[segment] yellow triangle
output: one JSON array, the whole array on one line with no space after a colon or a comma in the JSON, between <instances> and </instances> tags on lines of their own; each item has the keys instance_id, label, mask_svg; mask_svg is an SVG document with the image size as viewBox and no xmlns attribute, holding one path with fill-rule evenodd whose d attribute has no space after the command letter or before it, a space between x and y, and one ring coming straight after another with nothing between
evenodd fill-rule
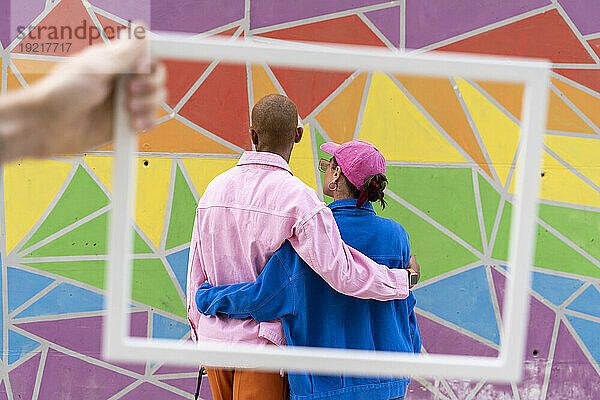
<instances>
[{"instance_id":1,"label":"yellow triangle","mask_svg":"<svg viewBox=\"0 0 600 400\"><path fill-rule=\"evenodd\" d=\"M590 186L571 172L546 152L544 152L542 173L540 198L575 204L585 205L599 207L600 205L600 194Z\"/></svg>"},{"instance_id":2,"label":"yellow triangle","mask_svg":"<svg viewBox=\"0 0 600 400\"><path fill-rule=\"evenodd\" d=\"M269 94L278 93L278 91L262 66L256 65L251 65L252 76L253 100L255 104L263 97Z\"/></svg>"},{"instance_id":3,"label":"yellow triangle","mask_svg":"<svg viewBox=\"0 0 600 400\"><path fill-rule=\"evenodd\" d=\"M113 156L84 156L84 161L92 170L95 174L108 189L112 191L112 174Z\"/></svg>"},{"instance_id":4,"label":"yellow triangle","mask_svg":"<svg viewBox=\"0 0 600 400\"><path fill-rule=\"evenodd\" d=\"M307 123L304 127L304 133L300 142L295 144L291 156L289 164L294 175L300 179L306 184L316 190L317 190L316 182L315 165L313 155L312 139L310 133L310 128Z\"/></svg>"},{"instance_id":5,"label":"yellow triangle","mask_svg":"<svg viewBox=\"0 0 600 400\"><path fill-rule=\"evenodd\" d=\"M503 185L505 184L507 179L509 170L517 148L520 135L520 127L509 118L490 102L478 91L468 83L466 81L458 79L457 82L459 89L475 125L480 135L500 180Z\"/></svg>"},{"instance_id":6,"label":"yellow triangle","mask_svg":"<svg viewBox=\"0 0 600 400\"><path fill-rule=\"evenodd\" d=\"M207 185L218 175L235 166L238 160L236 159L213 159L191 158L189 159L183 159L183 163L189 175L196 190L201 197Z\"/></svg>"},{"instance_id":7,"label":"yellow triangle","mask_svg":"<svg viewBox=\"0 0 600 400\"><path fill-rule=\"evenodd\" d=\"M546 145L577 170L597 185L600 186L600 140L583 138L554 136L555 135L546 135L545 140Z\"/></svg>"},{"instance_id":8,"label":"yellow triangle","mask_svg":"<svg viewBox=\"0 0 600 400\"><path fill-rule=\"evenodd\" d=\"M136 200L135 219L138 225L155 245L159 247L164 224L167 202L169 191L169 184L172 160L168 158L159 158L151 157L145 158L141 157L137 159L137 189Z\"/></svg>"},{"instance_id":9,"label":"yellow triangle","mask_svg":"<svg viewBox=\"0 0 600 400\"><path fill-rule=\"evenodd\" d=\"M41 160L23 160L4 166L4 175L6 238L6 251L10 252L36 223L48 207L67 177L74 164L68 162Z\"/></svg>"},{"instance_id":10,"label":"yellow triangle","mask_svg":"<svg viewBox=\"0 0 600 400\"><path fill-rule=\"evenodd\" d=\"M456 163L463 163L467 161L437 130L393 82L385 74L377 73L373 75L359 137L372 143L380 149L388 161L429 162Z\"/></svg>"}]
</instances>

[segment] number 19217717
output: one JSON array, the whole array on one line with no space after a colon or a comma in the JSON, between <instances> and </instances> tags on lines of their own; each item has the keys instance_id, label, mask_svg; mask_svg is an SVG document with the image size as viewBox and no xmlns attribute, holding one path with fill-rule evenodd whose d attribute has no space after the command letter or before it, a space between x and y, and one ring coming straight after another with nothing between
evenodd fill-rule
<instances>
[{"instance_id":1,"label":"number 19217717","mask_svg":"<svg viewBox=\"0 0 600 400\"><path fill-rule=\"evenodd\" d=\"M68 53L73 43L67 42L63 43L55 42L44 42L42 43L21 43L17 46L18 52L29 53L62 53L60 54Z\"/></svg>"}]
</instances>

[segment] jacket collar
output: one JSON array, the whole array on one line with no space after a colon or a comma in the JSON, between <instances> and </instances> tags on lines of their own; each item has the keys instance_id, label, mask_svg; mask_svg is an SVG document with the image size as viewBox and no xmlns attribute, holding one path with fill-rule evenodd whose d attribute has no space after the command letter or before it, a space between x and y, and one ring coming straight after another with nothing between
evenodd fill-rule
<instances>
[{"instance_id":1,"label":"jacket collar","mask_svg":"<svg viewBox=\"0 0 600 400\"><path fill-rule=\"evenodd\" d=\"M341 209L364 210L375 214L375 211L371 203L372 202L367 201L359 208L356 207L357 199L343 199L332 202L327 206L333 211Z\"/></svg>"},{"instance_id":2,"label":"jacket collar","mask_svg":"<svg viewBox=\"0 0 600 400\"><path fill-rule=\"evenodd\" d=\"M283 169L287 171L293 175L288 163L279 155L277 154L267 152L245 151L240 158L237 164L238 166L254 164L266 165Z\"/></svg>"}]
</instances>

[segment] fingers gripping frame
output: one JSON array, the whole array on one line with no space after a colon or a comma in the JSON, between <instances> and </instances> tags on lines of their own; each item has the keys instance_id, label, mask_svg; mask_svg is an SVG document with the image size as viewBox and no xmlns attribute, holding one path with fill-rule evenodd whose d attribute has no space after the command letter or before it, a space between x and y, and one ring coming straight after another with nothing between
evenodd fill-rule
<instances>
[{"instance_id":1,"label":"fingers gripping frame","mask_svg":"<svg viewBox=\"0 0 600 400\"><path fill-rule=\"evenodd\" d=\"M162 361L176 364L251 367L268 370L311 371L318 373L339 373L359 375L442 377L502 381L516 381L520 379L525 346L530 268L534 247L534 223L541 157L542 135L546 118L550 65L542 61L442 54L394 54L386 50L361 47L323 47L303 45L289 46L263 45L246 41L230 41L218 39L191 40L177 35L163 35L151 42L152 55L157 58L203 61L216 59L224 62L266 64L302 68L319 68L329 70L357 70L445 77L450 75L476 79L525 83L523 114L521 121L522 150L520 156L511 233L509 267L504 308L504 328L501 338L501 349L497 358L438 355L419 355L390 352L295 347L279 348L275 346L262 347L240 344L194 343L134 338L129 336L128 300L131 295L131 255L132 241L129 228L134 203L135 171L134 154L137 148L137 140L130 130L125 112L123 81L119 86L116 104L114 172L114 203L111 218L109 267L107 271L107 316L104 326L103 352L106 358L122 361Z\"/></svg>"}]
</instances>

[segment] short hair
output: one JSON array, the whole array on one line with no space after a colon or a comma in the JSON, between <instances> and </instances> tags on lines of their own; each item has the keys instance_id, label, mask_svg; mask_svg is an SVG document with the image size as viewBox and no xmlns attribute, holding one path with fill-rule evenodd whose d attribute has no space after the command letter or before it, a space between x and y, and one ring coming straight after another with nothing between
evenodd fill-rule
<instances>
[{"instance_id":1,"label":"short hair","mask_svg":"<svg viewBox=\"0 0 600 400\"><path fill-rule=\"evenodd\" d=\"M298 114L296 105L286 96L278 94L269 94L260 99L254 106L252 110L251 121L253 127L259 136L261 141L269 148L276 149L280 149L288 145L294 141L297 125L298 127Z\"/></svg>"}]
</instances>

